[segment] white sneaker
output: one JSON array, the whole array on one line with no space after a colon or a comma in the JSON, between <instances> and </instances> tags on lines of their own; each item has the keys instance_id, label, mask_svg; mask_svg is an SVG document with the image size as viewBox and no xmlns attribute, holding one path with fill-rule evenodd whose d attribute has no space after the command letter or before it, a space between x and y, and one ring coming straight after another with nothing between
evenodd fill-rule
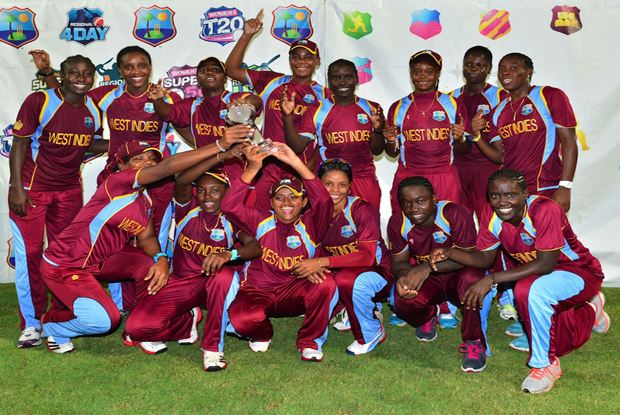
<instances>
[{"instance_id":1,"label":"white sneaker","mask_svg":"<svg viewBox=\"0 0 620 415\"><path fill-rule=\"evenodd\" d=\"M21 335L18 340L17 348L30 348L38 346L42 344L41 335L41 330L34 327L27 327L22 331Z\"/></svg>"},{"instance_id":2,"label":"white sneaker","mask_svg":"<svg viewBox=\"0 0 620 415\"><path fill-rule=\"evenodd\" d=\"M48 350L52 351L52 352L60 354L71 353L73 352L75 348L72 342L70 341L60 344L57 343L52 336L47 336L47 346Z\"/></svg>"},{"instance_id":3,"label":"white sneaker","mask_svg":"<svg viewBox=\"0 0 620 415\"><path fill-rule=\"evenodd\" d=\"M141 348L144 353L152 355L159 354L163 353L167 351L167 347L166 343L162 341L148 342L141 342L133 341L128 334L124 332L122 335L123 339L123 344L130 347L137 346Z\"/></svg>"},{"instance_id":4,"label":"white sneaker","mask_svg":"<svg viewBox=\"0 0 620 415\"><path fill-rule=\"evenodd\" d=\"M604 294L599 291L589 302L591 306L595 309L596 314L595 318L595 322L592 331L599 333L604 333L608 331L610 326L610 319L608 314L604 310L604 305L606 300Z\"/></svg>"},{"instance_id":5,"label":"white sneaker","mask_svg":"<svg viewBox=\"0 0 620 415\"><path fill-rule=\"evenodd\" d=\"M200 307L195 307L190 311L193 317L192 327L191 330L190 337L185 339L178 340L178 344L183 346L192 345L198 342L200 338L199 333L197 327L202 318L202 312Z\"/></svg>"},{"instance_id":6,"label":"white sneaker","mask_svg":"<svg viewBox=\"0 0 620 415\"><path fill-rule=\"evenodd\" d=\"M323 358L323 354L321 351L309 348L304 348L301 352L301 360L311 362L321 362Z\"/></svg>"},{"instance_id":7,"label":"white sneaker","mask_svg":"<svg viewBox=\"0 0 620 415\"><path fill-rule=\"evenodd\" d=\"M513 305L509 304L507 304L503 306L499 306L500 310L500 317L505 320L517 320L518 318L518 313L516 309Z\"/></svg>"},{"instance_id":8,"label":"white sneaker","mask_svg":"<svg viewBox=\"0 0 620 415\"><path fill-rule=\"evenodd\" d=\"M254 352L264 352L268 351L271 340L267 340L269 341L259 341L255 342L249 341L248 345L250 349Z\"/></svg>"},{"instance_id":9,"label":"white sneaker","mask_svg":"<svg viewBox=\"0 0 620 415\"><path fill-rule=\"evenodd\" d=\"M203 369L208 372L214 372L224 370L227 366L227 362L225 361L223 352L212 352L203 350L203 356L204 364Z\"/></svg>"},{"instance_id":10,"label":"white sneaker","mask_svg":"<svg viewBox=\"0 0 620 415\"><path fill-rule=\"evenodd\" d=\"M333 329L337 331L350 331L351 327L350 323L346 309L344 309L339 313L337 314L341 316L341 320L337 322L333 325Z\"/></svg>"},{"instance_id":11,"label":"white sneaker","mask_svg":"<svg viewBox=\"0 0 620 415\"><path fill-rule=\"evenodd\" d=\"M372 340L364 344L360 344L357 340L347 347L346 352L351 355L355 356L368 353L374 350L378 344L382 343L386 339L386 334L382 325L379 334Z\"/></svg>"}]
</instances>

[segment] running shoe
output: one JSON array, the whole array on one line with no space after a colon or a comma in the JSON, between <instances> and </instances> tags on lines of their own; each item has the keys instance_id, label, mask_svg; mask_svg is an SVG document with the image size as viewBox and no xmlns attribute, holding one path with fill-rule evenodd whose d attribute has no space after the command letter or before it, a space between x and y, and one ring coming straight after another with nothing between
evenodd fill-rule
<instances>
[{"instance_id":1,"label":"running shoe","mask_svg":"<svg viewBox=\"0 0 620 415\"><path fill-rule=\"evenodd\" d=\"M254 352L266 352L268 351L271 340L267 340L269 341L256 341L258 342L249 341L248 345L250 349Z\"/></svg>"},{"instance_id":2,"label":"running shoe","mask_svg":"<svg viewBox=\"0 0 620 415\"><path fill-rule=\"evenodd\" d=\"M195 307L190 311L193 318L191 330L189 338L178 340L178 343L183 346L192 345L198 342L200 338L199 333L197 327L202 318L202 312L200 307Z\"/></svg>"},{"instance_id":3,"label":"running shoe","mask_svg":"<svg viewBox=\"0 0 620 415\"><path fill-rule=\"evenodd\" d=\"M482 346L482 342L479 340L469 340L464 342L465 349L464 354L462 361L462 371L470 373L474 373L483 371L486 367L486 349Z\"/></svg>"},{"instance_id":4,"label":"running shoe","mask_svg":"<svg viewBox=\"0 0 620 415\"><path fill-rule=\"evenodd\" d=\"M41 330L34 327L28 327L23 330L18 340L17 348L30 348L38 346L42 344L41 335Z\"/></svg>"},{"instance_id":5,"label":"running shoe","mask_svg":"<svg viewBox=\"0 0 620 415\"><path fill-rule=\"evenodd\" d=\"M525 334L524 333L521 323L518 321L507 327L505 334L512 337L519 337Z\"/></svg>"},{"instance_id":6,"label":"running shoe","mask_svg":"<svg viewBox=\"0 0 620 415\"><path fill-rule=\"evenodd\" d=\"M392 314L389 318L388 321L389 319L390 324L395 325L393 326L403 327L407 325L406 321L403 320L399 318L396 314Z\"/></svg>"},{"instance_id":7,"label":"running shoe","mask_svg":"<svg viewBox=\"0 0 620 415\"><path fill-rule=\"evenodd\" d=\"M337 322L332 326L334 330L342 332L343 331L350 331L351 327L350 323L346 309L344 309L339 313L337 313L341 316L341 320Z\"/></svg>"},{"instance_id":8,"label":"running shoe","mask_svg":"<svg viewBox=\"0 0 620 415\"><path fill-rule=\"evenodd\" d=\"M350 345L346 348L346 353L355 356L368 353L374 350L378 344L381 344L386 338L386 334L383 325L380 326L380 331L374 339L364 344L361 344L356 340Z\"/></svg>"},{"instance_id":9,"label":"running shoe","mask_svg":"<svg viewBox=\"0 0 620 415\"><path fill-rule=\"evenodd\" d=\"M70 353L74 352L75 347L71 341L66 342L61 344L59 344L54 340L53 336L47 336L47 349L55 353L61 354Z\"/></svg>"},{"instance_id":10,"label":"running shoe","mask_svg":"<svg viewBox=\"0 0 620 415\"><path fill-rule=\"evenodd\" d=\"M227 362L225 361L223 352L212 352L203 350L203 358L204 364L203 369L208 372L215 372L223 370L227 367Z\"/></svg>"},{"instance_id":11,"label":"running shoe","mask_svg":"<svg viewBox=\"0 0 620 415\"><path fill-rule=\"evenodd\" d=\"M458 326L458 322L457 317L451 314L440 314L439 317L439 323L442 328L451 329L457 328Z\"/></svg>"},{"instance_id":12,"label":"running shoe","mask_svg":"<svg viewBox=\"0 0 620 415\"><path fill-rule=\"evenodd\" d=\"M553 387L554 381L560 377L562 373L559 360L556 358L555 362L544 368L532 368L521 386L522 390L527 393L540 393L548 391Z\"/></svg>"},{"instance_id":13,"label":"running shoe","mask_svg":"<svg viewBox=\"0 0 620 415\"><path fill-rule=\"evenodd\" d=\"M144 353L151 355L161 354L167 352L167 347L166 343L162 341L148 342L144 341L144 342L133 341L127 333L123 332L122 336L124 345L130 347L139 346Z\"/></svg>"},{"instance_id":14,"label":"running shoe","mask_svg":"<svg viewBox=\"0 0 620 415\"><path fill-rule=\"evenodd\" d=\"M604 311L604 305L606 300L604 294L600 291L588 302L595 307L596 314L593 329L594 332L600 333L604 333L608 331L610 326L610 318L608 314Z\"/></svg>"},{"instance_id":15,"label":"running shoe","mask_svg":"<svg viewBox=\"0 0 620 415\"><path fill-rule=\"evenodd\" d=\"M424 342L430 342L436 339L437 335L437 325L438 321L437 317L432 317L428 322L421 326L416 329L416 336L419 341Z\"/></svg>"},{"instance_id":16,"label":"running shoe","mask_svg":"<svg viewBox=\"0 0 620 415\"><path fill-rule=\"evenodd\" d=\"M323 353L320 351L315 349L309 348L305 348L299 352L301 352L301 360L311 362L321 362L323 358Z\"/></svg>"},{"instance_id":17,"label":"running shoe","mask_svg":"<svg viewBox=\"0 0 620 415\"><path fill-rule=\"evenodd\" d=\"M516 338L510 342L509 347L515 350L525 352L529 352L530 350L530 345L527 336L523 335L521 336Z\"/></svg>"},{"instance_id":18,"label":"running shoe","mask_svg":"<svg viewBox=\"0 0 620 415\"><path fill-rule=\"evenodd\" d=\"M505 320L517 320L518 316L517 310L516 310L514 306L510 304L507 304L503 306L498 306L500 309L500 317Z\"/></svg>"}]
</instances>

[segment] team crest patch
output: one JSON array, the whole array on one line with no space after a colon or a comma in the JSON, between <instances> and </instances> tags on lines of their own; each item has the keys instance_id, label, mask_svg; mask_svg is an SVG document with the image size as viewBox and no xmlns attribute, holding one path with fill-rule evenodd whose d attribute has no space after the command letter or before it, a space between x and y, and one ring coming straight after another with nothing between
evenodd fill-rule
<instances>
[{"instance_id":1,"label":"team crest patch","mask_svg":"<svg viewBox=\"0 0 620 415\"><path fill-rule=\"evenodd\" d=\"M311 37L313 33L313 29L311 21L311 17L312 11L306 7L299 7L294 5L290 5L286 7L281 6L272 11L273 19L271 30L273 37L289 45L300 39L307 39Z\"/></svg>"},{"instance_id":2,"label":"team crest patch","mask_svg":"<svg viewBox=\"0 0 620 415\"><path fill-rule=\"evenodd\" d=\"M576 7L564 5L562 6L557 5L552 10L552 18L550 26L552 30L568 35L574 34L582 29L582 23L580 19L580 9Z\"/></svg>"},{"instance_id":3,"label":"team crest patch","mask_svg":"<svg viewBox=\"0 0 620 415\"><path fill-rule=\"evenodd\" d=\"M216 43L223 45L234 42L242 36L245 23L245 19L242 12L236 8L223 7L212 8L208 9L201 20L202 29L199 38L205 41Z\"/></svg>"},{"instance_id":4,"label":"team crest patch","mask_svg":"<svg viewBox=\"0 0 620 415\"><path fill-rule=\"evenodd\" d=\"M424 8L425 9L414 11L412 14L412 22L410 26L410 32L415 35L420 37L425 40L426 40L437 35L443 30L440 21L440 13L436 10L431 10Z\"/></svg>"},{"instance_id":5,"label":"team crest patch","mask_svg":"<svg viewBox=\"0 0 620 415\"><path fill-rule=\"evenodd\" d=\"M496 40L508 34L511 30L511 26L509 20L510 13L505 10L501 10L493 9L485 14L481 14L481 22L479 26L479 31L482 35L494 40Z\"/></svg>"},{"instance_id":6,"label":"team crest patch","mask_svg":"<svg viewBox=\"0 0 620 415\"><path fill-rule=\"evenodd\" d=\"M433 233L433 237L436 242L438 243L442 243L446 241L447 240L447 236L441 231Z\"/></svg>"},{"instance_id":7,"label":"team crest patch","mask_svg":"<svg viewBox=\"0 0 620 415\"><path fill-rule=\"evenodd\" d=\"M13 124L9 124L2 132L0 136L0 144L1 142L0 151L0 155L4 157L9 158L10 152L12 146L13 138Z\"/></svg>"},{"instance_id":8,"label":"team crest patch","mask_svg":"<svg viewBox=\"0 0 620 415\"><path fill-rule=\"evenodd\" d=\"M84 121L84 125L88 128L89 128L93 127L94 123L93 118L91 117L85 117Z\"/></svg>"},{"instance_id":9,"label":"team crest patch","mask_svg":"<svg viewBox=\"0 0 620 415\"><path fill-rule=\"evenodd\" d=\"M135 19L133 34L135 38L154 47L166 42L175 37L177 32L174 22L174 18L175 12L168 7L150 6L152 7L141 7L134 13Z\"/></svg>"},{"instance_id":10,"label":"team crest patch","mask_svg":"<svg viewBox=\"0 0 620 415\"><path fill-rule=\"evenodd\" d=\"M28 8L13 7L9 9L0 8L0 41L13 47L18 48L32 42L38 38L39 32L35 24L34 19L36 15Z\"/></svg>"},{"instance_id":11,"label":"team crest patch","mask_svg":"<svg viewBox=\"0 0 620 415\"><path fill-rule=\"evenodd\" d=\"M300 245L301 247L301 241L299 236L290 236L288 237L287 238L287 246L294 249L299 247Z\"/></svg>"},{"instance_id":12,"label":"team crest patch","mask_svg":"<svg viewBox=\"0 0 620 415\"><path fill-rule=\"evenodd\" d=\"M490 113L490 109L489 105L486 105L482 104L478 106L477 111L478 112L482 111L482 115L485 115Z\"/></svg>"},{"instance_id":13,"label":"team crest patch","mask_svg":"<svg viewBox=\"0 0 620 415\"><path fill-rule=\"evenodd\" d=\"M533 112L532 104L527 104L522 107L521 115L528 115Z\"/></svg>"},{"instance_id":14,"label":"team crest patch","mask_svg":"<svg viewBox=\"0 0 620 415\"><path fill-rule=\"evenodd\" d=\"M153 113L155 112L153 104L154 103L148 102L144 104L144 111L148 113Z\"/></svg>"},{"instance_id":15,"label":"team crest patch","mask_svg":"<svg viewBox=\"0 0 620 415\"><path fill-rule=\"evenodd\" d=\"M530 245L533 243L533 239L532 238L529 234L525 233L521 233L520 235L522 240L525 244Z\"/></svg>"},{"instance_id":16,"label":"team crest patch","mask_svg":"<svg viewBox=\"0 0 620 415\"><path fill-rule=\"evenodd\" d=\"M434 111L433 114L433 119L437 121L442 121L446 119L446 115L444 111Z\"/></svg>"},{"instance_id":17,"label":"team crest patch","mask_svg":"<svg viewBox=\"0 0 620 415\"><path fill-rule=\"evenodd\" d=\"M352 58L352 62L355 64L358 76L359 81L358 86L369 82L373 79L372 69L371 68L372 62L369 58L361 57L357 57Z\"/></svg>"},{"instance_id":18,"label":"team crest patch","mask_svg":"<svg viewBox=\"0 0 620 415\"><path fill-rule=\"evenodd\" d=\"M373 29L371 21L372 17L370 14L357 11L352 12L344 12L344 21L342 29L343 33L358 40L363 37L372 33Z\"/></svg>"},{"instance_id":19,"label":"team crest patch","mask_svg":"<svg viewBox=\"0 0 620 415\"><path fill-rule=\"evenodd\" d=\"M95 41L104 41L111 26L104 25L103 12L97 8L85 8L72 9L67 13L68 19L67 25L60 34L60 39L77 42L85 46Z\"/></svg>"},{"instance_id":20,"label":"team crest patch","mask_svg":"<svg viewBox=\"0 0 620 415\"><path fill-rule=\"evenodd\" d=\"M357 114L357 121L362 124L364 124L368 123L368 118L367 114L363 113L364 114Z\"/></svg>"},{"instance_id":21,"label":"team crest patch","mask_svg":"<svg viewBox=\"0 0 620 415\"><path fill-rule=\"evenodd\" d=\"M221 119L225 119L228 111L229 110L225 109L220 111L220 117Z\"/></svg>"},{"instance_id":22,"label":"team crest patch","mask_svg":"<svg viewBox=\"0 0 620 415\"><path fill-rule=\"evenodd\" d=\"M315 99L314 95L310 94L306 94L303 99L305 103L312 104L315 100Z\"/></svg>"},{"instance_id":23,"label":"team crest patch","mask_svg":"<svg viewBox=\"0 0 620 415\"><path fill-rule=\"evenodd\" d=\"M210 238L215 241L220 241L224 239L225 238L225 234L223 229L213 229L211 232Z\"/></svg>"},{"instance_id":24,"label":"team crest patch","mask_svg":"<svg viewBox=\"0 0 620 415\"><path fill-rule=\"evenodd\" d=\"M341 228L341 235L346 238L348 238L353 235L353 230L351 226L350 225L346 225Z\"/></svg>"}]
</instances>

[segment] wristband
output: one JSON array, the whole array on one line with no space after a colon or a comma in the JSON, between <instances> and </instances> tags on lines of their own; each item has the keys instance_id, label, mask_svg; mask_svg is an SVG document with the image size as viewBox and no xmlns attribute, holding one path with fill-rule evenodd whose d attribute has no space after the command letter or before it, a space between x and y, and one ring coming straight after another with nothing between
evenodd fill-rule
<instances>
[{"instance_id":1,"label":"wristband","mask_svg":"<svg viewBox=\"0 0 620 415\"><path fill-rule=\"evenodd\" d=\"M219 148L221 152L225 152L227 150L223 148L220 143L220 140L219 139L215 142L218 148Z\"/></svg>"},{"instance_id":2,"label":"wristband","mask_svg":"<svg viewBox=\"0 0 620 415\"><path fill-rule=\"evenodd\" d=\"M491 289L497 289L498 284L496 282L494 273L491 273L490 275L492 279Z\"/></svg>"},{"instance_id":3,"label":"wristband","mask_svg":"<svg viewBox=\"0 0 620 415\"><path fill-rule=\"evenodd\" d=\"M220 157L220 153L217 153L216 156L217 161L221 163L224 162L220 159L219 155Z\"/></svg>"},{"instance_id":4,"label":"wristband","mask_svg":"<svg viewBox=\"0 0 620 415\"><path fill-rule=\"evenodd\" d=\"M240 256L237 249L225 249L222 251L231 253L231 256L230 261L233 261L239 258Z\"/></svg>"},{"instance_id":5,"label":"wristband","mask_svg":"<svg viewBox=\"0 0 620 415\"><path fill-rule=\"evenodd\" d=\"M321 267L322 267L321 263L320 262L320 258L317 257L317 262L320 268Z\"/></svg>"},{"instance_id":6,"label":"wristband","mask_svg":"<svg viewBox=\"0 0 620 415\"><path fill-rule=\"evenodd\" d=\"M54 75L54 70L50 68L51 70L51 72L47 73L43 73L43 72L39 70L37 73L39 75L43 77L48 77Z\"/></svg>"},{"instance_id":7,"label":"wristband","mask_svg":"<svg viewBox=\"0 0 620 415\"><path fill-rule=\"evenodd\" d=\"M470 134L469 139L469 140L474 143L480 140L481 136L479 133L476 137L471 136Z\"/></svg>"},{"instance_id":8,"label":"wristband","mask_svg":"<svg viewBox=\"0 0 620 415\"><path fill-rule=\"evenodd\" d=\"M571 181L560 181L559 184L559 186L564 187L568 189L572 189L573 185L573 182Z\"/></svg>"},{"instance_id":9,"label":"wristband","mask_svg":"<svg viewBox=\"0 0 620 415\"><path fill-rule=\"evenodd\" d=\"M166 257L164 258L169 259L168 255L165 253L161 252L157 254L153 257L155 263L157 263L159 258L162 257Z\"/></svg>"}]
</instances>

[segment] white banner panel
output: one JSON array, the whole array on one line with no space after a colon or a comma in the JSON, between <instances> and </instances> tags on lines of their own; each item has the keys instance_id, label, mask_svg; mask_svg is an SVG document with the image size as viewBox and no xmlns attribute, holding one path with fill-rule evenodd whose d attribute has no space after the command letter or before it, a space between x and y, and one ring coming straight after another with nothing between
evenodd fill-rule
<instances>
[{"instance_id":1,"label":"white banner panel","mask_svg":"<svg viewBox=\"0 0 620 415\"><path fill-rule=\"evenodd\" d=\"M68 0L15 2L0 0L0 52L3 74L0 91L0 200L0 258L8 258L10 234L7 199L9 172L8 154L12 140L11 129L21 104L28 94L45 86L36 75L36 68L27 53L29 49L44 49L50 52L55 70L66 56L81 54L90 57L97 66L98 75L95 85L120 82L115 64L116 54L122 47L137 44L148 50L153 60L153 80L164 78L167 87L189 97L198 92L193 68L204 56L213 55L225 60L241 32L244 22L264 8L264 28L251 44L244 60L249 66L289 73L286 41L308 35L321 46L322 64L315 77L323 85L328 64L340 57L354 61L360 75L358 95L380 103L386 112L392 102L408 94L412 88L408 73L408 58L421 49L432 49L442 55L444 64L439 90L450 91L462 85L461 64L464 52L473 45L486 45L494 54L494 68L505 53L520 52L532 58L535 70L532 84L558 87L568 95L579 120L579 158L569 218L580 239L601 260L606 275L605 286L620 286L619 251L614 243L619 228L620 185L619 168L620 141L615 137L620 128L619 101L620 79L615 72L620 60L611 49L620 37L620 1L586 0L568 5L546 1L480 1L438 0L434 1L368 0L305 1L291 4L272 1L236 2L190 1L158 2L157 6L133 0L118 1L102 0L91 1L87 9L83 3ZM382 217L384 228L389 217L389 193L396 162L384 155L377 158L378 176L383 190ZM99 158L85 165L83 171L85 200L92 196L96 176L103 166L104 158ZM12 282L15 273L7 264L0 267L0 282ZM180 143L180 139L171 135L169 145L175 149ZM488 82L498 85L495 68ZM229 89L239 86L229 82Z\"/></svg>"}]
</instances>

